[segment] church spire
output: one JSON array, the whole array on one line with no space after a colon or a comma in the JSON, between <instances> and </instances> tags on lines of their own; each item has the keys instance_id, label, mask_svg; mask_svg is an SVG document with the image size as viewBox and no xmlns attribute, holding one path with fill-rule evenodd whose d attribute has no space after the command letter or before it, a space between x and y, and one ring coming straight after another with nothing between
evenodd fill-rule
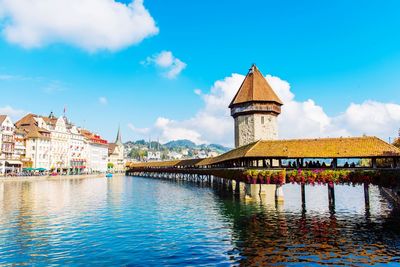
<instances>
[{"instance_id":1,"label":"church spire","mask_svg":"<svg viewBox=\"0 0 400 267\"><path fill-rule=\"evenodd\" d=\"M120 145L124 144L122 143L122 139L121 134L120 127L119 125L118 129L116 141L115 143L119 145Z\"/></svg>"}]
</instances>

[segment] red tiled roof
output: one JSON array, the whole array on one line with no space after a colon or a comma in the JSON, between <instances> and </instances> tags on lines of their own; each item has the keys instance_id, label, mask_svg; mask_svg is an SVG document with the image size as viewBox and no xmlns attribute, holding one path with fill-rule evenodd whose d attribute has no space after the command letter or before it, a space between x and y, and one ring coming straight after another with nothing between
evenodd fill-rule
<instances>
[{"instance_id":1,"label":"red tiled roof","mask_svg":"<svg viewBox=\"0 0 400 267\"><path fill-rule=\"evenodd\" d=\"M280 105L283 105L282 101L281 101L267 81L255 65L253 65L244 80L242 84L234 98L231 103L229 107L231 108L233 105L246 103L251 102L274 102Z\"/></svg>"}]
</instances>

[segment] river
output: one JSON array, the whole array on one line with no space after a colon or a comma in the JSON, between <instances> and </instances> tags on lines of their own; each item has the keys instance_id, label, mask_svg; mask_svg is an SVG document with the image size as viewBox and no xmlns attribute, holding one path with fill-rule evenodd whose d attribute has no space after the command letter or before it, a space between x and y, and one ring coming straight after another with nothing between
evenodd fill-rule
<instances>
[{"instance_id":1,"label":"river","mask_svg":"<svg viewBox=\"0 0 400 267\"><path fill-rule=\"evenodd\" d=\"M370 187L370 209L365 209L363 186L335 186L336 202L334 211L329 209L326 186L306 186L306 208L302 209L300 186L289 184L284 186L285 202L282 206L244 198L206 186L196 184L135 177L115 177L111 179L99 178L72 180L31 181L0 182L0 266L50 265L71 266L218 266L322 265L326 264L359 266L385 263L400 265L400 215L381 195L379 188Z\"/></svg>"}]
</instances>

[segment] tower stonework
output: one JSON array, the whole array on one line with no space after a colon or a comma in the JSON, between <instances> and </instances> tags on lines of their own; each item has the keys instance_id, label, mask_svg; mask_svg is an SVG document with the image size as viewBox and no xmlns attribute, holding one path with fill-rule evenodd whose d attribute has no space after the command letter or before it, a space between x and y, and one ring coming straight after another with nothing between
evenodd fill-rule
<instances>
[{"instance_id":1,"label":"tower stonework","mask_svg":"<svg viewBox=\"0 0 400 267\"><path fill-rule=\"evenodd\" d=\"M255 65L253 65L231 103L229 107L231 110L231 114L234 119L235 135L235 147L239 147L259 140L274 140L278 139L278 127L277 118L281 112L282 102L273 90L264 77Z\"/></svg>"}]
</instances>

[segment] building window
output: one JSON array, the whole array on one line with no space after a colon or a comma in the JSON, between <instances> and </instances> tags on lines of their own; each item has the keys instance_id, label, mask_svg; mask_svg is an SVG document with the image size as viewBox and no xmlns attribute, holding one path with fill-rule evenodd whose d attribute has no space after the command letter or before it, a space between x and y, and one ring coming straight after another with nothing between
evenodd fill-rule
<instances>
[{"instance_id":1,"label":"building window","mask_svg":"<svg viewBox=\"0 0 400 267\"><path fill-rule=\"evenodd\" d=\"M248 117L245 117L245 124L248 124Z\"/></svg>"},{"instance_id":2,"label":"building window","mask_svg":"<svg viewBox=\"0 0 400 267\"><path fill-rule=\"evenodd\" d=\"M264 116L261 116L261 124L264 124Z\"/></svg>"}]
</instances>

